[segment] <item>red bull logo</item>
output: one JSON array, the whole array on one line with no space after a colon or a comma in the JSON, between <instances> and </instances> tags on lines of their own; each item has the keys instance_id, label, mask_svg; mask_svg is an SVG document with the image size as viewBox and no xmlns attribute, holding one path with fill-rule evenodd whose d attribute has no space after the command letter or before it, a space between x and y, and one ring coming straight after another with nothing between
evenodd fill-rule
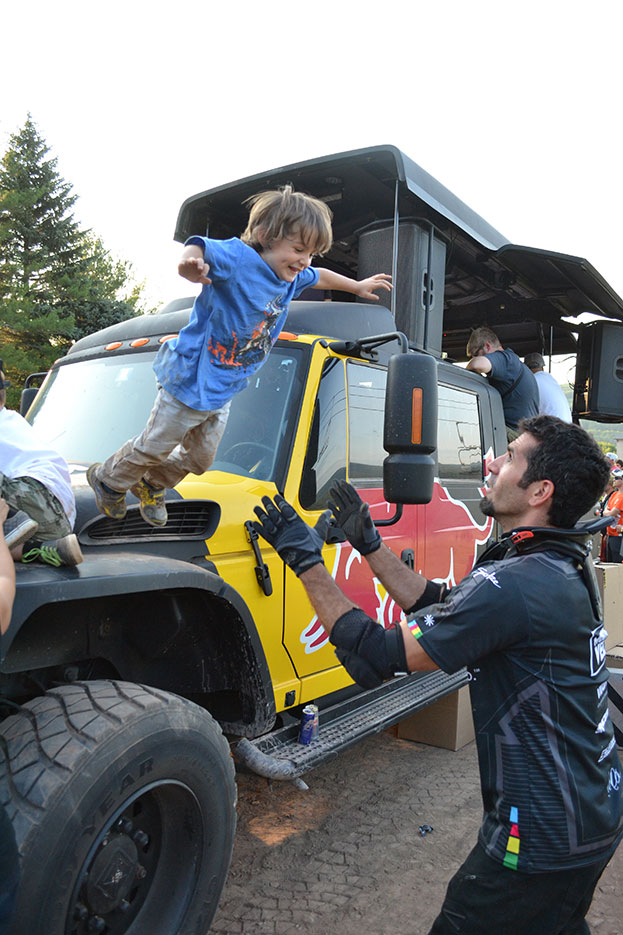
<instances>
[{"instance_id":1,"label":"red bull logo","mask_svg":"<svg viewBox=\"0 0 623 935\"><path fill-rule=\"evenodd\" d=\"M483 522L479 523L474 517L465 503L454 498L447 488L435 481L432 502L424 507L426 547L424 566L419 569L429 579L445 583L449 587L456 585L472 570L480 548L489 540L493 532L494 522L492 517L483 517ZM479 493L484 496L484 488L479 488Z\"/></svg>"},{"instance_id":2,"label":"red bull logo","mask_svg":"<svg viewBox=\"0 0 623 935\"><path fill-rule=\"evenodd\" d=\"M447 487L436 481L431 502L424 506L405 506L400 522L382 529L383 540L400 557L406 549L414 555L414 567L429 579L445 583L451 588L471 571L479 551L493 534L494 520L490 517L484 517L482 522L477 521L466 504L452 495ZM404 617L402 609L393 601L381 583L372 575L365 559L348 543L339 544L325 558L330 573L342 590L373 619L387 627ZM315 615L301 632L300 641L304 644L306 653L313 653L327 644L328 636ZM376 520L394 514L395 507L385 501L381 490L367 489L360 492L370 505L372 515ZM484 495L484 488L474 488L474 502Z\"/></svg>"}]
</instances>

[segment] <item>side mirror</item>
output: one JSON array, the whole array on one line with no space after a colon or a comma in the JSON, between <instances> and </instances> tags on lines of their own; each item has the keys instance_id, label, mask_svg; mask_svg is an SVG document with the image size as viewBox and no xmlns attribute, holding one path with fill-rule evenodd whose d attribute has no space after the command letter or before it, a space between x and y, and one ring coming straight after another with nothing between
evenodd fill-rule
<instances>
[{"instance_id":1,"label":"side mirror","mask_svg":"<svg viewBox=\"0 0 623 935\"><path fill-rule=\"evenodd\" d=\"M428 503L432 499L434 480L437 467L437 424L438 414L437 361L429 355L417 353L407 353L391 356L389 363L385 406L384 447L389 453L383 464L384 497L387 501L394 503L417 504Z\"/></svg>"},{"instance_id":2,"label":"side mirror","mask_svg":"<svg viewBox=\"0 0 623 935\"><path fill-rule=\"evenodd\" d=\"M37 387L29 387L21 391L20 402L20 414L25 417L38 392L39 388Z\"/></svg>"},{"instance_id":3,"label":"side mirror","mask_svg":"<svg viewBox=\"0 0 623 935\"><path fill-rule=\"evenodd\" d=\"M24 384L24 388L21 393L20 400L20 414L25 417L28 411L40 389L41 383L47 375L47 372L38 372L29 374L26 379ZM37 386L32 385L37 382Z\"/></svg>"}]
</instances>

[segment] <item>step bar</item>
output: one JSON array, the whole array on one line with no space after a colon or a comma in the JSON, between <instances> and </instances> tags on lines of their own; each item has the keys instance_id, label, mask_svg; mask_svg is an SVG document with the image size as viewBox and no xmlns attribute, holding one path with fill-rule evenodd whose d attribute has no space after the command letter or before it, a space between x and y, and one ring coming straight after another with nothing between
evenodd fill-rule
<instances>
[{"instance_id":1,"label":"step bar","mask_svg":"<svg viewBox=\"0 0 623 935\"><path fill-rule=\"evenodd\" d=\"M307 745L298 743L299 724L291 724L253 740L244 738L233 745L232 751L235 758L255 773L275 780L293 780L365 738L385 730L422 708L442 698L468 683L469 676L465 668L450 676L439 670L429 673L417 673L392 679L378 688L362 692L338 704L320 711L318 739Z\"/></svg>"}]
</instances>

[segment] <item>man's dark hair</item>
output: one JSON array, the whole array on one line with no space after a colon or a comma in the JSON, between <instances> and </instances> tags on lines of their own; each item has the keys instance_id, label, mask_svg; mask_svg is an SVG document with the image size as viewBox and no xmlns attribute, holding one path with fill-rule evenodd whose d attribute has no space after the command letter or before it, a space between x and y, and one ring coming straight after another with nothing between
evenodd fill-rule
<instances>
[{"instance_id":1,"label":"man's dark hair","mask_svg":"<svg viewBox=\"0 0 623 935\"><path fill-rule=\"evenodd\" d=\"M520 421L519 430L531 434L538 443L527 455L528 465L518 485L524 489L536 481L548 479L555 485L548 518L551 525L558 528L571 528L596 503L604 489L610 473L610 467L599 446L587 432L578 426L548 415L542 415Z\"/></svg>"}]
</instances>

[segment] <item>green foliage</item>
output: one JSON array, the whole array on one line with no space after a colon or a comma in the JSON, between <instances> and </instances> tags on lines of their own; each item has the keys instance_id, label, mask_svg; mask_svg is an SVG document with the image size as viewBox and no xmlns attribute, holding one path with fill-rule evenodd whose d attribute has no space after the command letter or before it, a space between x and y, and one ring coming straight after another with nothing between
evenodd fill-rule
<instances>
[{"instance_id":1,"label":"green foliage","mask_svg":"<svg viewBox=\"0 0 623 935\"><path fill-rule=\"evenodd\" d=\"M79 227L72 212L77 199L70 184L61 178L57 169L57 159L49 156L50 151L29 115L22 129L10 138L9 146L0 163L0 353L13 386L7 393L7 406L17 406L20 390L27 373L47 370L53 361L64 354L73 341L89 333L145 311L141 306L142 284L137 284L132 277L130 264L112 257L99 238Z\"/></svg>"}]
</instances>

